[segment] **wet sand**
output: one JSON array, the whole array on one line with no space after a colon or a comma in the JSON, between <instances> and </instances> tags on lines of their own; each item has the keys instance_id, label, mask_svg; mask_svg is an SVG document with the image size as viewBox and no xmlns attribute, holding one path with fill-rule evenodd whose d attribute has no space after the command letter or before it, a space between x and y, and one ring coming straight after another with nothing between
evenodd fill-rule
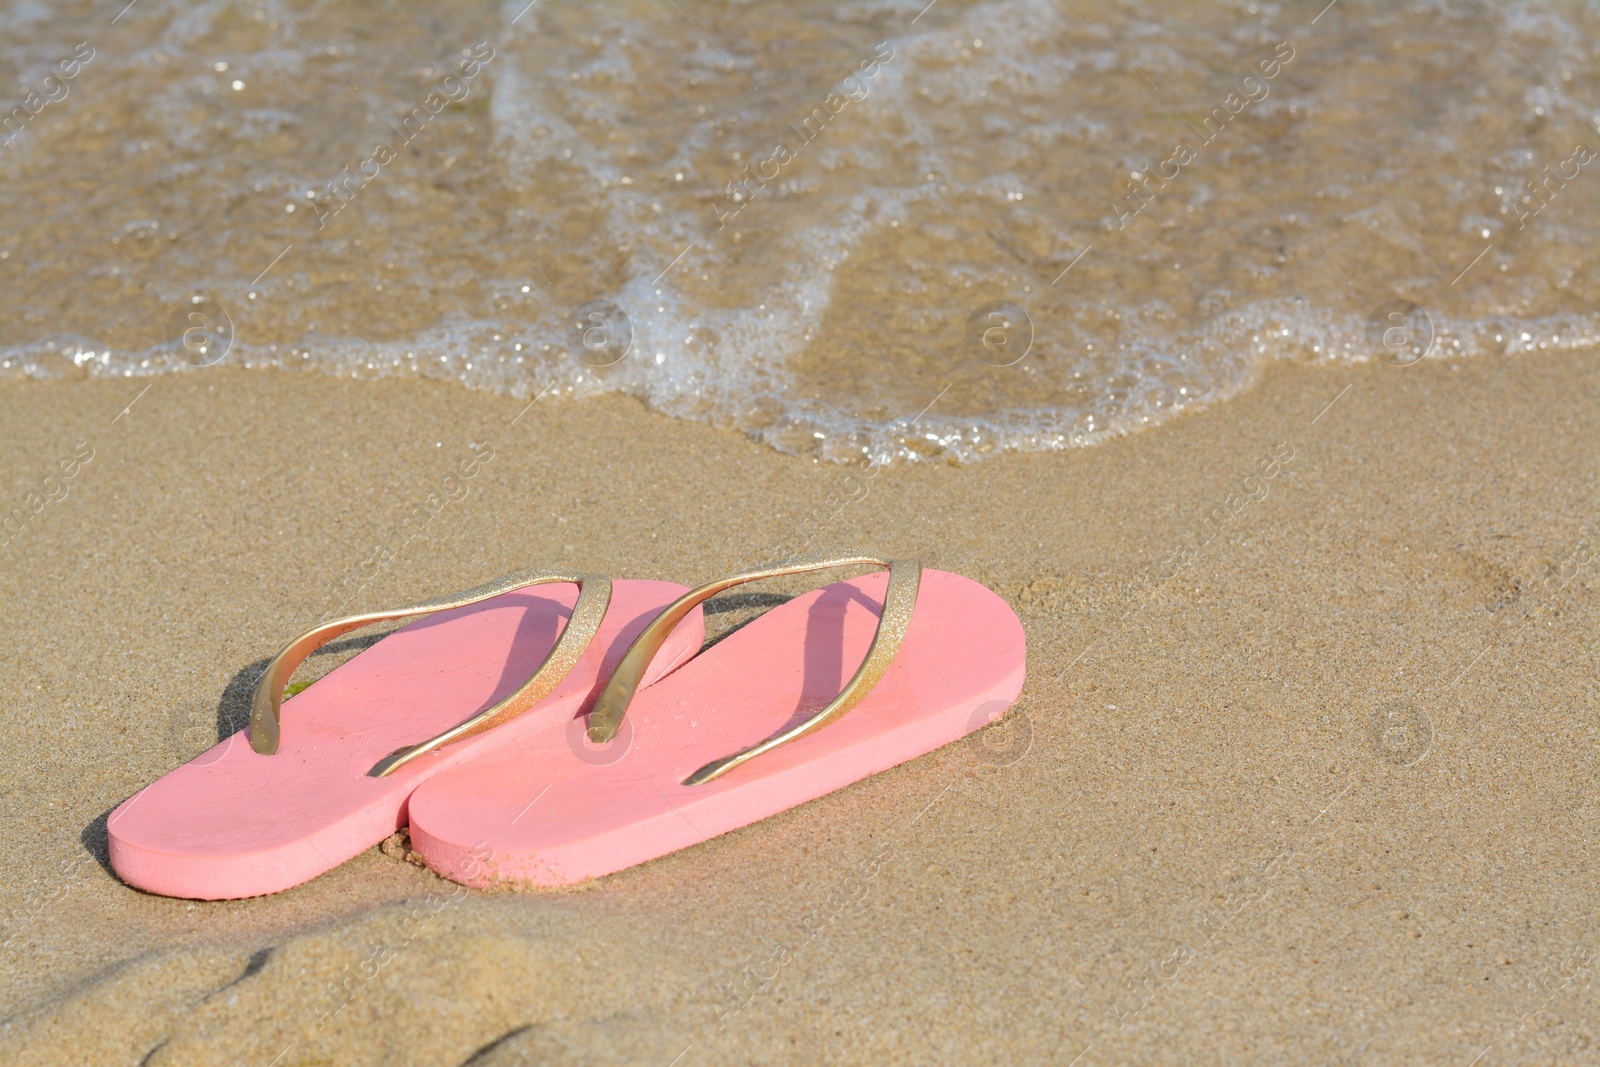
<instances>
[{"instance_id":1,"label":"wet sand","mask_svg":"<svg viewBox=\"0 0 1600 1067\"><path fill-rule=\"evenodd\" d=\"M4 549L7 641L0 734L4 1007L3 1059L15 1064L1050 1063L1572 1063L1600 1057L1595 864L1600 363L1580 353L1338 368L1280 365L1240 399L1103 447L956 467L930 464L862 473L779 454L734 433L655 415L628 398L525 403L432 383L217 368L155 379L0 384L7 508L77 467ZM534 564L697 582L803 546L907 554L991 584L1018 610L1029 637L1029 684L1011 717L987 732L768 821L571 892L464 894L408 862L394 842L300 888L265 899L199 904L134 892L105 870L104 813L144 784L207 746L239 714L253 664L329 609L402 603ZM399 523L476 445L494 449L459 499L411 535ZM340 580L387 543L393 564L352 591Z\"/></svg>"}]
</instances>

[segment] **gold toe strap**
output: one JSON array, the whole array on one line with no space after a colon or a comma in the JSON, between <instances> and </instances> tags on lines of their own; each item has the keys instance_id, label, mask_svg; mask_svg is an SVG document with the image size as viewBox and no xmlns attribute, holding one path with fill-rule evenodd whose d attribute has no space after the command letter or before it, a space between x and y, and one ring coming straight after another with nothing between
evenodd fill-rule
<instances>
[{"instance_id":1,"label":"gold toe strap","mask_svg":"<svg viewBox=\"0 0 1600 1067\"><path fill-rule=\"evenodd\" d=\"M705 783L762 754L818 730L855 707L879 681L892 662L908 628L920 586L921 566L917 560L889 560L865 556L791 560L716 581L686 593L653 620L629 647L589 714L588 737L592 743L605 743L614 736L652 660L677 624L699 604L727 589L756 580L851 565L871 565L889 569L890 576L878 627L863 663L839 694L829 703L805 721L746 750L709 763L684 780L685 786Z\"/></svg>"},{"instance_id":2,"label":"gold toe strap","mask_svg":"<svg viewBox=\"0 0 1600 1067\"><path fill-rule=\"evenodd\" d=\"M538 584L573 583L579 586L579 595L567 623L548 655L527 681L499 702L428 740L396 750L368 770L368 776L383 777L407 763L438 748L492 728L515 717L549 694L572 669L598 631L611 597L611 582L603 577L540 571L524 571L510 574L465 591L402 608L351 616L329 622L297 636L269 662L253 691L250 722L250 743L255 752L270 755L277 752L280 738L280 709L283 689L299 664L317 648L348 632L381 621L417 616L472 604L515 590Z\"/></svg>"}]
</instances>

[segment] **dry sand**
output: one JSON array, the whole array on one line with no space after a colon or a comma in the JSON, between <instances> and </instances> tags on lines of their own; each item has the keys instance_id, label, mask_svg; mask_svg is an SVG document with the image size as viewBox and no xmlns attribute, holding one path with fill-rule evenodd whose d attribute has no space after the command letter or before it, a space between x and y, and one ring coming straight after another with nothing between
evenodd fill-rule
<instances>
[{"instance_id":1,"label":"dry sand","mask_svg":"<svg viewBox=\"0 0 1600 1067\"><path fill-rule=\"evenodd\" d=\"M1600 1061L1600 876L1594 861L1600 561L1600 362L1589 354L1335 369L1281 366L1241 399L1090 451L882 471L859 501L844 468L803 461L615 399L533 406L418 381L348 382L311 374L216 369L150 380L3 385L0 404L9 508L85 441L94 456L5 548L4 787L4 1062L9 1064L912 1063L1572 1063ZM1029 684L1007 724L781 816L572 892L467 894L377 847L312 883L271 898L200 904L139 894L105 870L104 813L212 740L219 717L234 722L251 666L338 601L332 590L467 453L470 441L493 445L495 459L351 604L382 605L456 589L519 566L557 565L694 582L806 545L911 555L991 584L1015 606L1030 636Z\"/></svg>"}]
</instances>

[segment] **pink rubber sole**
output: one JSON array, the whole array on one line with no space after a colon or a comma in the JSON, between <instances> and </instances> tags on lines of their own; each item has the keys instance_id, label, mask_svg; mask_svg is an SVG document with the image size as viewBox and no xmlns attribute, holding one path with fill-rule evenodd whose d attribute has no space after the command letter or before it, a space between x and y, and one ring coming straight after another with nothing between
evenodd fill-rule
<instances>
[{"instance_id":1,"label":"pink rubber sole","mask_svg":"<svg viewBox=\"0 0 1600 1067\"><path fill-rule=\"evenodd\" d=\"M564 885L619 871L784 811L956 740L998 717L1015 699L1024 681L1025 639L1019 620L1003 600L981 585L958 575L926 569L909 631L889 671L859 706L829 725L703 785L683 786L682 780L704 764L751 746L804 718L838 692L862 661L876 628L888 575L875 574L830 586L780 605L636 696L617 736L607 745L574 747L560 726L548 726L469 768L440 773L418 788L410 802L411 844L437 873L472 887L508 882L547 886Z\"/></svg>"},{"instance_id":2,"label":"pink rubber sole","mask_svg":"<svg viewBox=\"0 0 1600 1067\"><path fill-rule=\"evenodd\" d=\"M377 760L404 745L424 740L502 698L528 678L549 653L577 597L576 586L560 584L526 587L471 606L438 613L397 630L282 704L280 750L272 756L256 754L243 730L128 799L109 816L110 859L116 872L127 883L156 894L198 899L225 899L273 893L303 883L371 847L405 824L408 796L429 777L481 759L506 745L524 751L531 736L564 738L567 725L582 735L581 714L634 636L685 588L666 581L617 581L600 631L570 674L542 702L506 724L441 749L381 780L365 774ZM674 633L651 676L658 678L695 653L704 635L698 612Z\"/></svg>"}]
</instances>

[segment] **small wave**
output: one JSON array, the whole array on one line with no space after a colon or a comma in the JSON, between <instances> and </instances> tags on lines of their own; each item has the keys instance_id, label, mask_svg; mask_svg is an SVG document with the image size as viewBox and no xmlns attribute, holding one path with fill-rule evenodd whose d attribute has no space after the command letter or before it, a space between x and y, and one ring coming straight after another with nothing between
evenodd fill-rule
<instances>
[{"instance_id":1,"label":"small wave","mask_svg":"<svg viewBox=\"0 0 1600 1067\"><path fill-rule=\"evenodd\" d=\"M1238 395L1274 360L1395 361L1387 315L1398 314L1404 360L1593 348L1600 283L1590 263L1600 192L1597 115L1568 89L1593 75L1594 58L1575 46L1582 5L1542 0L1507 22L1519 50L1499 49L1492 24L1472 13L1346 10L1311 29L1300 12L1121 8L1096 24L1042 0L919 11L904 3L854 3L841 17L810 6L708 8L691 20L657 4L465 6L448 42L405 22L374 28L357 5L325 4L320 55L264 7L237 27L217 7L148 2L118 50L103 49L63 101L4 150L0 205L15 225L3 241L0 376L42 379L170 374L213 364L306 369L353 378L416 376L522 398L626 393L667 414L739 429L784 452L838 461L955 460L1092 445ZM364 160L470 54L476 73L380 167L341 177L351 160ZM47 20L23 20L1 51L18 69L71 48L69 31ZM90 142L103 145L84 172L116 169L127 196L51 168ZM186 349L190 305L211 309L219 330ZM116 124L128 96L144 101L138 124Z\"/></svg>"}]
</instances>

